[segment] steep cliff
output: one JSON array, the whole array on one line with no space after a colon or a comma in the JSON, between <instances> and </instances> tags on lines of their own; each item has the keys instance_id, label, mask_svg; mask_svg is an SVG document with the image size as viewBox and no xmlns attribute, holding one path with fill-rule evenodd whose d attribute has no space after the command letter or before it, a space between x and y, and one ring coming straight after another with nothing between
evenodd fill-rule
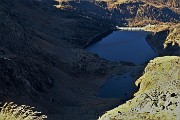
<instances>
[{"instance_id":1,"label":"steep cliff","mask_svg":"<svg viewBox=\"0 0 180 120\"><path fill-rule=\"evenodd\" d=\"M147 67L145 68L144 75L139 78L136 82L136 85L140 85L140 90L136 93L134 98L128 101L124 104L104 114L99 120L142 120L140 119L147 120L179 120L180 118L179 109L180 111L180 106L179 102L180 102L179 96L180 90L180 57L172 56L165 56L167 57L162 57L156 58L148 63Z\"/></svg>"},{"instance_id":2,"label":"steep cliff","mask_svg":"<svg viewBox=\"0 0 180 120\"><path fill-rule=\"evenodd\" d=\"M147 39L147 40L152 47L156 50L159 55L160 56L171 55L175 55L179 56L180 54L180 35L179 33L180 29L180 25L178 24L176 25L168 25L165 27L164 28L160 26L156 26L155 28L157 28L161 31L158 31L155 29L151 29L157 32L154 33L154 34L148 36Z\"/></svg>"}]
</instances>

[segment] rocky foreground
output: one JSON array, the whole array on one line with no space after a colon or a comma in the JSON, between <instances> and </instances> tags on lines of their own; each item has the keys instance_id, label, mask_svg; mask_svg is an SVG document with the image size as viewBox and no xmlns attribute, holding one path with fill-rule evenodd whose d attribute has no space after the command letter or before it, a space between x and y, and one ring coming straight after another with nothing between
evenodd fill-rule
<instances>
[{"instance_id":1,"label":"rocky foreground","mask_svg":"<svg viewBox=\"0 0 180 120\"><path fill-rule=\"evenodd\" d=\"M148 63L148 64L144 71L144 75L139 78L136 82L136 86L140 85L140 88L133 99L128 101L124 104L108 112L102 116L99 120L145 120L179 120L180 118L180 112L179 114L180 108L180 76L180 57L172 56L165 56L167 57L162 57L156 58Z\"/></svg>"}]
</instances>

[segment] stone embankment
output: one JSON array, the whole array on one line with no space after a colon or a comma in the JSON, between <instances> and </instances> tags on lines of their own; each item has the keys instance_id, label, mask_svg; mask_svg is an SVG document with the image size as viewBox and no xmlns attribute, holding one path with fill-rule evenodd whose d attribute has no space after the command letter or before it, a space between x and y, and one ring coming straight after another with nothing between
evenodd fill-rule
<instances>
[{"instance_id":1,"label":"stone embankment","mask_svg":"<svg viewBox=\"0 0 180 120\"><path fill-rule=\"evenodd\" d=\"M151 24L147 25L143 27L122 27L116 26L116 29L119 30L133 31L151 31L149 32L154 31L151 29L157 26L153 25L149 25Z\"/></svg>"},{"instance_id":2,"label":"stone embankment","mask_svg":"<svg viewBox=\"0 0 180 120\"><path fill-rule=\"evenodd\" d=\"M144 27L117 27L119 26L115 27L119 30L134 31L144 31Z\"/></svg>"}]
</instances>

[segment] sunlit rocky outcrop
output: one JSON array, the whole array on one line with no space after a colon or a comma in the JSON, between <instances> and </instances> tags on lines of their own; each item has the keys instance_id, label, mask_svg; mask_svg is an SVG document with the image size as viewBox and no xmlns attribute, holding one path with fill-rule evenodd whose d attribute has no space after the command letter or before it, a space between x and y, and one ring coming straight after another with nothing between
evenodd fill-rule
<instances>
[{"instance_id":1,"label":"sunlit rocky outcrop","mask_svg":"<svg viewBox=\"0 0 180 120\"><path fill-rule=\"evenodd\" d=\"M140 85L140 88L133 99L128 101L124 104L104 114L99 120L153 120L179 120L180 118L179 109L180 111L180 94L179 96L180 90L180 57L172 56L165 56L167 57L162 57L156 58L148 63L147 67L145 68L144 75L143 75L136 81L136 85Z\"/></svg>"}]
</instances>

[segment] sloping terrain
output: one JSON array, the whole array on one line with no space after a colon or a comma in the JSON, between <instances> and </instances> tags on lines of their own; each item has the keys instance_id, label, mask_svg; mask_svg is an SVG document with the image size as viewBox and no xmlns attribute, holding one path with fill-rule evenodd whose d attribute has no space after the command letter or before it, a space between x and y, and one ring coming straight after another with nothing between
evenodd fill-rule
<instances>
[{"instance_id":1,"label":"sloping terrain","mask_svg":"<svg viewBox=\"0 0 180 120\"><path fill-rule=\"evenodd\" d=\"M179 6L179 2L172 3L178 6L175 6L169 7L170 2L165 3L161 2L151 1L137 0L133 1L135 0L115 1L110 1L106 0L108 1L95 1L97 2L83 1L78 2L76 1L69 1L61 5L70 6L76 10L80 12L78 13L83 15L82 16L90 17L92 20L93 16L102 18L106 20L110 20L117 24L121 25L128 25L135 26L139 25L142 26L148 23L152 23L152 24L156 23L165 22L178 22L180 19L178 4Z\"/></svg>"},{"instance_id":2,"label":"sloping terrain","mask_svg":"<svg viewBox=\"0 0 180 120\"><path fill-rule=\"evenodd\" d=\"M159 5L160 6L164 6L162 5L176 9L179 9L180 5L180 1L178 0L145 0L153 4Z\"/></svg>"},{"instance_id":3,"label":"sloping terrain","mask_svg":"<svg viewBox=\"0 0 180 120\"><path fill-rule=\"evenodd\" d=\"M9 100L12 101L20 96L28 96L32 97L36 95L42 96L41 94L48 92L53 88L55 83L59 81L64 89L69 89L72 84L77 83L72 81L72 76L77 75L90 74L88 73L97 74L96 70L102 69L108 65L108 62L99 58L100 57L90 54L88 54L81 49L76 47L85 43L94 35L99 34L112 27L107 24L94 24L97 20L95 19L91 20L82 17L72 11L60 11L52 5L56 4L52 1L35 1L13 0L11 1L1 0L0 9L1 18L0 21L0 54L1 64L0 62L1 70L0 74L1 78L0 82L1 84L0 91L1 101L5 101ZM61 77L59 78L54 74L58 73ZM69 91L71 97L73 93L70 89ZM82 23L89 23L87 27ZM65 94L62 93L62 99L64 99ZM69 81L67 83L63 82L65 80ZM48 103L50 98L46 98ZM70 98L66 98L65 100L59 102L65 101Z\"/></svg>"},{"instance_id":4,"label":"sloping terrain","mask_svg":"<svg viewBox=\"0 0 180 120\"><path fill-rule=\"evenodd\" d=\"M179 115L180 106L179 101L180 103L179 95L180 89L179 85L180 77L180 57L171 56L165 56L167 57L163 57L157 58L149 62L146 68L145 67L144 75L139 78L136 82L136 86L140 84L140 88L133 99L128 101L124 104L104 114L99 120L126 120L124 119L133 120L176 120L180 119L180 113Z\"/></svg>"}]
</instances>

